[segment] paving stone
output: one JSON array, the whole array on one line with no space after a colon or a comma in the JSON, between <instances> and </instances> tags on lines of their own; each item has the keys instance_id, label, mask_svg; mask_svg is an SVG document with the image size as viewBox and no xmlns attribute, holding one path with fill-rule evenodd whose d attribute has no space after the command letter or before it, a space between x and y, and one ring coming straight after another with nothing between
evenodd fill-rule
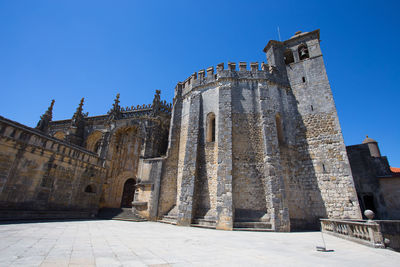
<instances>
[{"instance_id":1,"label":"paving stone","mask_svg":"<svg viewBox=\"0 0 400 267\"><path fill-rule=\"evenodd\" d=\"M99 243L102 250L74 250L63 253L59 248L51 247L45 242L41 242L41 237L35 233L38 224L34 223L19 224L17 229L14 224L0 225L0 240L11 231L16 238L9 245L13 251L6 248L0 249L0 266L147 266L151 265L172 266L323 266L345 267L364 266L379 266L383 263L388 266L396 266L400 260L400 254L389 250L372 248L324 234L325 241L328 249L333 249L333 252L325 253L316 251L316 246L323 245L320 232L279 233L263 232L227 231L196 228L178 227L160 223L144 222L139 223L116 221L75 221L71 222L54 222L41 226L48 237L62 244L64 239L69 240L78 240L88 229L94 234L98 235L96 239L91 240L91 246L96 247ZM33 244L38 244L37 251L47 252L47 256L43 255L29 256L23 253ZM66 229L74 229L72 236L66 236L60 231L50 231L55 227ZM23 245L25 238L28 243L28 247Z\"/></svg>"}]
</instances>

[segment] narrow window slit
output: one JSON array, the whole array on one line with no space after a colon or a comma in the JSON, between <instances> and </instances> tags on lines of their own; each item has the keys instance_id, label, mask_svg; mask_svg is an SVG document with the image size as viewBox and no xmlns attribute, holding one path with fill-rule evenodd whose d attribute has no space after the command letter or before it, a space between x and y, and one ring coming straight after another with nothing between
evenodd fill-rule
<instances>
[{"instance_id":1,"label":"narrow window slit","mask_svg":"<svg viewBox=\"0 0 400 267\"><path fill-rule=\"evenodd\" d=\"M215 114L213 113L209 113L207 116L207 124L206 141L209 142L215 142L215 130L216 126L215 125L216 121Z\"/></svg>"}]
</instances>

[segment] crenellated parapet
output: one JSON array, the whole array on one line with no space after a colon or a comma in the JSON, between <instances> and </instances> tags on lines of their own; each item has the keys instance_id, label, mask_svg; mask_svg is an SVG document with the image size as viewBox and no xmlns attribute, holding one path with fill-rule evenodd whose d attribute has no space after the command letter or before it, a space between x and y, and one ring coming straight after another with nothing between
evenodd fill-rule
<instances>
[{"instance_id":1,"label":"crenellated parapet","mask_svg":"<svg viewBox=\"0 0 400 267\"><path fill-rule=\"evenodd\" d=\"M182 82L178 83L179 86L182 91L182 95L185 95L192 90L220 81L228 79L234 79L239 80L243 79L260 80L267 80L287 87L288 85L287 78L281 73L278 70L275 66L271 66L263 62L260 64L257 62L246 63L248 62L240 62L237 64L233 62L228 62L226 69L223 63L218 64L215 68L212 66L206 69L199 70L199 71L194 73Z\"/></svg>"}]
</instances>

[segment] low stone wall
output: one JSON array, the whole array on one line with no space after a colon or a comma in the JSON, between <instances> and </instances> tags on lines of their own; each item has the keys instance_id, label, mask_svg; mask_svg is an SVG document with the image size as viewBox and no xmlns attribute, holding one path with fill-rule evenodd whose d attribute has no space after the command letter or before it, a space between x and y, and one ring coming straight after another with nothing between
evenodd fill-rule
<instances>
[{"instance_id":1,"label":"low stone wall","mask_svg":"<svg viewBox=\"0 0 400 267\"><path fill-rule=\"evenodd\" d=\"M336 236L342 238L362 244L378 248L384 248L384 242L383 238L379 224L373 221L353 220L346 220L324 219L320 219L321 223L321 228L322 232L325 232Z\"/></svg>"},{"instance_id":2,"label":"low stone wall","mask_svg":"<svg viewBox=\"0 0 400 267\"><path fill-rule=\"evenodd\" d=\"M400 252L400 220L346 220L324 219L320 219L322 232L331 234L335 236L359 243L377 248L383 248L387 247Z\"/></svg>"},{"instance_id":3,"label":"low stone wall","mask_svg":"<svg viewBox=\"0 0 400 267\"><path fill-rule=\"evenodd\" d=\"M383 236L385 243L385 245L399 252L400 252L400 220L376 220L378 221L374 221L380 225L381 232Z\"/></svg>"}]
</instances>

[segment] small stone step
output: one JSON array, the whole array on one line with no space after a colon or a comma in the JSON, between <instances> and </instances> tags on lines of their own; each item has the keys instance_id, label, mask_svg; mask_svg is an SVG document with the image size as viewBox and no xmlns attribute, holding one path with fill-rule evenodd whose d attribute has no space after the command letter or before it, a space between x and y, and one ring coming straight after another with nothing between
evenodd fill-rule
<instances>
[{"instance_id":1,"label":"small stone step","mask_svg":"<svg viewBox=\"0 0 400 267\"><path fill-rule=\"evenodd\" d=\"M271 229L271 224L267 222L234 222L234 228L246 228L250 229L254 228L259 229Z\"/></svg>"},{"instance_id":2,"label":"small stone step","mask_svg":"<svg viewBox=\"0 0 400 267\"><path fill-rule=\"evenodd\" d=\"M275 231L271 229L261 228L233 228L233 231L246 231L261 232L275 232Z\"/></svg>"},{"instance_id":3,"label":"small stone step","mask_svg":"<svg viewBox=\"0 0 400 267\"><path fill-rule=\"evenodd\" d=\"M216 222L215 220L200 218L195 218L193 221L192 226L204 227L211 228L215 228L216 226Z\"/></svg>"},{"instance_id":4,"label":"small stone step","mask_svg":"<svg viewBox=\"0 0 400 267\"><path fill-rule=\"evenodd\" d=\"M143 219L138 219L119 217L115 217L113 218L111 219L113 220L117 220L128 221L139 222L143 222L147 220Z\"/></svg>"},{"instance_id":5,"label":"small stone step","mask_svg":"<svg viewBox=\"0 0 400 267\"><path fill-rule=\"evenodd\" d=\"M192 227L204 228L209 229L216 229L216 226L201 225L199 224L191 224Z\"/></svg>"},{"instance_id":6,"label":"small stone step","mask_svg":"<svg viewBox=\"0 0 400 267\"><path fill-rule=\"evenodd\" d=\"M165 215L161 218L176 220L177 218L177 216L167 215Z\"/></svg>"},{"instance_id":7,"label":"small stone step","mask_svg":"<svg viewBox=\"0 0 400 267\"><path fill-rule=\"evenodd\" d=\"M175 225L177 224L176 222L176 218L175 220L163 218L160 220L157 221L159 222L169 224Z\"/></svg>"},{"instance_id":8,"label":"small stone step","mask_svg":"<svg viewBox=\"0 0 400 267\"><path fill-rule=\"evenodd\" d=\"M159 222L171 224L176 225L177 220L177 216L169 215L166 215L162 216L161 220L158 220Z\"/></svg>"},{"instance_id":9,"label":"small stone step","mask_svg":"<svg viewBox=\"0 0 400 267\"><path fill-rule=\"evenodd\" d=\"M101 219L110 219L130 221L139 222L145 221L147 220L138 215L133 213L131 208L103 208L99 210L97 217Z\"/></svg>"}]
</instances>

